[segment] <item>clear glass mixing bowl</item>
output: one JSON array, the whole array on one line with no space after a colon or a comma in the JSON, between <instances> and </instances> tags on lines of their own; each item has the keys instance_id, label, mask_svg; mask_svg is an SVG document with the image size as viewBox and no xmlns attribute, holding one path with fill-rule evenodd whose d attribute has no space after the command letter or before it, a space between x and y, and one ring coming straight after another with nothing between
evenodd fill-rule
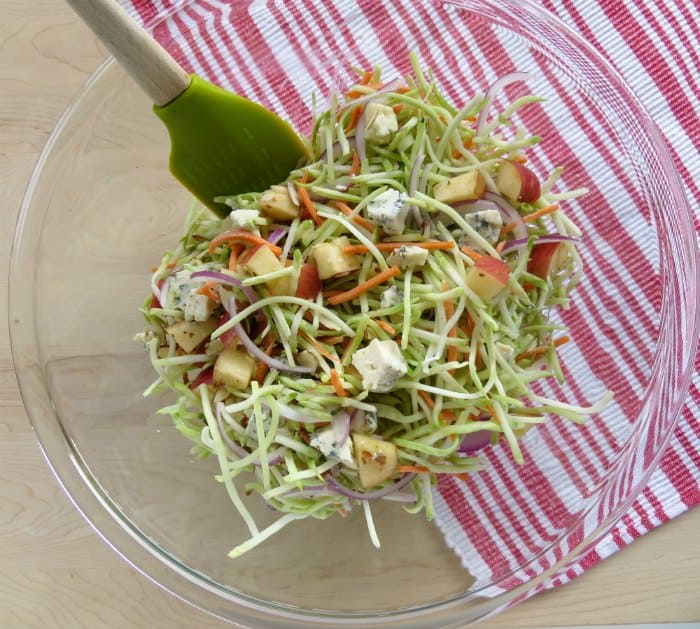
<instances>
[{"instance_id":1,"label":"clear glass mixing bowl","mask_svg":"<svg viewBox=\"0 0 700 629\"><path fill-rule=\"evenodd\" d=\"M36 167L17 225L10 280L12 349L24 402L50 465L76 505L108 543L145 574L171 592L221 618L246 626L335 625L460 626L512 602L567 568L606 532L641 490L672 431L687 385L697 332L694 234L678 177L653 123L616 73L585 42L534 3L487 0L252 2L186 2L155 27L155 34L185 66L276 111L303 132L308 131L311 97L349 83L349 64L382 65L387 78L406 72L408 51L415 49L456 103L513 69L533 71L530 89L549 98L545 107L528 109L522 122L545 137L530 163L541 174L554 164L565 165L567 185L589 185L592 193L568 209L584 230L583 257L591 262L571 308L563 317L576 341L560 355L571 382L562 393L589 400L609 387L617 401L583 427L556 421L527 434L530 463L521 468L507 461L500 472L527 486L544 480L572 485L566 510L548 513L547 532L538 543L521 548L519 563L494 568L486 586L470 590L473 580L433 525L390 504L378 506L375 519L384 543L380 551L370 547L361 512L333 521L297 523L235 562L225 554L246 535L243 524L213 476L215 463L191 460L188 444L156 410L163 401L143 398L141 392L152 379L150 363L132 338L142 325L137 309L148 289L149 270L164 249L174 245L190 200L167 170L168 138L144 97L116 65L108 62L85 85L61 120ZM589 448L593 453L590 467L562 480L570 453ZM483 526L518 526L517 513L505 512ZM261 521L274 516L253 501L248 506ZM225 55L205 55L199 47L203 41ZM642 292L629 290L630 281L642 282ZM609 249L619 234L619 250ZM565 438L571 450L557 446Z\"/></svg>"}]
</instances>

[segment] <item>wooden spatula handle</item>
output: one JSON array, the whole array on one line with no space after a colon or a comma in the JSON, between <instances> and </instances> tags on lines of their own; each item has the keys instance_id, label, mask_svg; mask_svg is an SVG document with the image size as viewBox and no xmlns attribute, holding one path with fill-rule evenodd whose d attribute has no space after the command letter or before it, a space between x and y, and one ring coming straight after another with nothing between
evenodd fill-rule
<instances>
[{"instance_id":1,"label":"wooden spatula handle","mask_svg":"<svg viewBox=\"0 0 700 629\"><path fill-rule=\"evenodd\" d=\"M67 0L68 3L99 38L109 51L152 100L155 105L161 106L165 105L181 94L189 86L190 78L184 70L146 31L136 24L116 0Z\"/></svg>"}]
</instances>

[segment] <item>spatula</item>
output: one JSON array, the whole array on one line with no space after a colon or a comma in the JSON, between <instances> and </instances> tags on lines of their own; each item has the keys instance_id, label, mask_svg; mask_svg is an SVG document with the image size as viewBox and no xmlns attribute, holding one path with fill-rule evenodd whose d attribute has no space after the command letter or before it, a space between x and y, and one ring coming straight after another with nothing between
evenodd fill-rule
<instances>
[{"instance_id":1,"label":"spatula","mask_svg":"<svg viewBox=\"0 0 700 629\"><path fill-rule=\"evenodd\" d=\"M222 217L231 211L226 205L213 201L216 196L263 190L273 184L283 181L306 156L304 144L288 123L260 105L216 86L200 77L188 74L146 31L136 24L116 0L66 0L154 103L154 112L166 126L171 140L170 170L201 202Z\"/></svg>"}]
</instances>

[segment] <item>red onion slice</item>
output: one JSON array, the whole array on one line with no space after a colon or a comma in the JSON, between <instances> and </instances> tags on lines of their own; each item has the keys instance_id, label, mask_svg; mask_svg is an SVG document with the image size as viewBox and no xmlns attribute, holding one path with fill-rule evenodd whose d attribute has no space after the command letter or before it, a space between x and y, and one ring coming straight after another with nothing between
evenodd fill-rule
<instances>
[{"instance_id":1,"label":"red onion slice","mask_svg":"<svg viewBox=\"0 0 700 629\"><path fill-rule=\"evenodd\" d=\"M300 366L292 366L280 360L270 357L257 346L244 329L240 323L236 323L233 327L239 340L251 355L261 361L266 363L269 367L280 371L301 374L308 374L313 372L315 368ZM228 309L232 318L237 314L235 299L230 299Z\"/></svg>"},{"instance_id":2,"label":"red onion slice","mask_svg":"<svg viewBox=\"0 0 700 629\"><path fill-rule=\"evenodd\" d=\"M221 283L232 285L240 289L247 297L251 304L257 302L258 300L257 296L252 289L242 284L242 283L239 279L223 273L212 271L199 271L192 273L191 279L201 278L205 278L218 281Z\"/></svg>"},{"instance_id":3,"label":"red onion slice","mask_svg":"<svg viewBox=\"0 0 700 629\"><path fill-rule=\"evenodd\" d=\"M471 453L479 450L490 444L493 431L487 430L481 430L475 432L466 434L462 439L458 448L458 452L463 453Z\"/></svg>"},{"instance_id":4,"label":"red onion slice","mask_svg":"<svg viewBox=\"0 0 700 629\"><path fill-rule=\"evenodd\" d=\"M579 242L580 238L562 235L560 234L550 234L548 235L544 235L539 237L534 240L535 244L539 244L555 242ZM506 253L515 249L519 249L527 245L529 238L520 238L522 239L512 240L506 243L502 249L502 253Z\"/></svg>"},{"instance_id":5,"label":"red onion slice","mask_svg":"<svg viewBox=\"0 0 700 629\"><path fill-rule=\"evenodd\" d=\"M495 204L501 212L505 222L515 224L513 232L516 239L527 238L527 226L523 221L522 217L513 205L503 197L491 192L485 192L485 199Z\"/></svg>"},{"instance_id":6,"label":"red onion slice","mask_svg":"<svg viewBox=\"0 0 700 629\"><path fill-rule=\"evenodd\" d=\"M484 104L479 113L476 126L476 136L482 135L486 125L486 121L492 105L494 96L507 86L515 82L528 80L532 78L532 74L527 72L514 72L505 75L494 82L489 88L486 95Z\"/></svg>"},{"instance_id":7,"label":"red onion slice","mask_svg":"<svg viewBox=\"0 0 700 629\"><path fill-rule=\"evenodd\" d=\"M283 228L279 227L272 231L272 232L266 239L270 244L275 245L285 236L288 231Z\"/></svg>"},{"instance_id":8,"label":"red onion slice","mask_svg":"<svg viewBox=\"0 0 700 629\"><path fill-rule=\"evenodd\" d=\"M407 473L403 475L404 476L391 486L371 492L357 492L346 487L337 481L331 476L326 476L326 483L330 489L346 497L357 500L372 500L381 498L397 491L411 482L417 474L414 473Z\"/></svg>"}]
</instances>

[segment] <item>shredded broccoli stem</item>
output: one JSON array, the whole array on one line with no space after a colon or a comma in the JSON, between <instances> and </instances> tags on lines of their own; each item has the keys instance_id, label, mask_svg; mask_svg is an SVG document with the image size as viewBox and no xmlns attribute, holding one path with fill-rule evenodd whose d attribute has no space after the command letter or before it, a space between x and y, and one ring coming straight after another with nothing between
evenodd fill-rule
<instances>
[{"instance_id":1,"label":"shredded broccoli stem","mask_svg":"<svg viewBox=\"0 0 700 629\"><path fill-rule=\"evenodd\" d=\"M150 281L150 294L141 307L147 325L141 337L157 376L143 395L172 391L177 401L160 409L192 443L195 457L216 456L221 471L217 476L252 535L229 552L229 557L241 556L294 520L309 517L324 519L362 506L372 544L380 547L369 501L382 498L401 501L406 512L433 518L432 488L439 473L463 477L484 468L483 457L459 452L464 435L489 430L493 443L504 442L517 464L525 462L519 439L523 431L556 415L578 423L605 408L610 394L589 405L542 397L535 385L549 378L565 381L557 349L567 330L554 320L551 313L566 306L584 270L576 245L581 233L562 206L585 193L585 188L561 189L560 166L542 180L540 199L513 203L514 210L524 217L556 201L562 208L527 223L525 244L508 248L514 232L504 228L494 236L469 214L477 210L436 199L435 186L464 173L477 173L488 191L497 192L496 179L501 158L522 160L541 138L514 124L520 109L540 103L541 97L525 94L494 114L478 138L475 121L486 100L482 93L469 96L458 107L447 101L431 73L422 72L416 55L411 55L412 72L400 86L377 93L382 73L376 67L342 96L332 95L327 111L317 111L308 144L312 157L275 190L298 208L298 215L286 217L264 208L259 192L219 197L232 209L231 218L223 221L198 204L191 206L178 247L165 252ZM257 212L243 227L262 239L276 237L276 262L257 267L252 264L253 244L235 249L227 242L209 251L210 243L241 210ZM352 446L356 435L365 435L394 450L399 464L370 487L362 486L359 470L368 465ZM372 380L373 369L355 359L375 341L398 349L404 369L381 386ZM360 108L379 102L393 110L397 129L389 138L375 139L367 126L364 141L357 135ZM479 267L478 257L492 257L508 266L507 282L497 295L483 294L470 279ZM528 263L541 237L562 237L556 269L544 276ZM239 492L257 495L282 516L268 528L258 529ZM400 193L404 223L399 230L377 208L391 191ZM409 258L401 244L427 248L421 260ZM259 349L253 362L244 358L252 341ZM200 332L201 341L193 349L186 339ZM331 246L332 262L319 253ZM235 355L233 376L225 361Z\"/></svg>"}]
</instances>

